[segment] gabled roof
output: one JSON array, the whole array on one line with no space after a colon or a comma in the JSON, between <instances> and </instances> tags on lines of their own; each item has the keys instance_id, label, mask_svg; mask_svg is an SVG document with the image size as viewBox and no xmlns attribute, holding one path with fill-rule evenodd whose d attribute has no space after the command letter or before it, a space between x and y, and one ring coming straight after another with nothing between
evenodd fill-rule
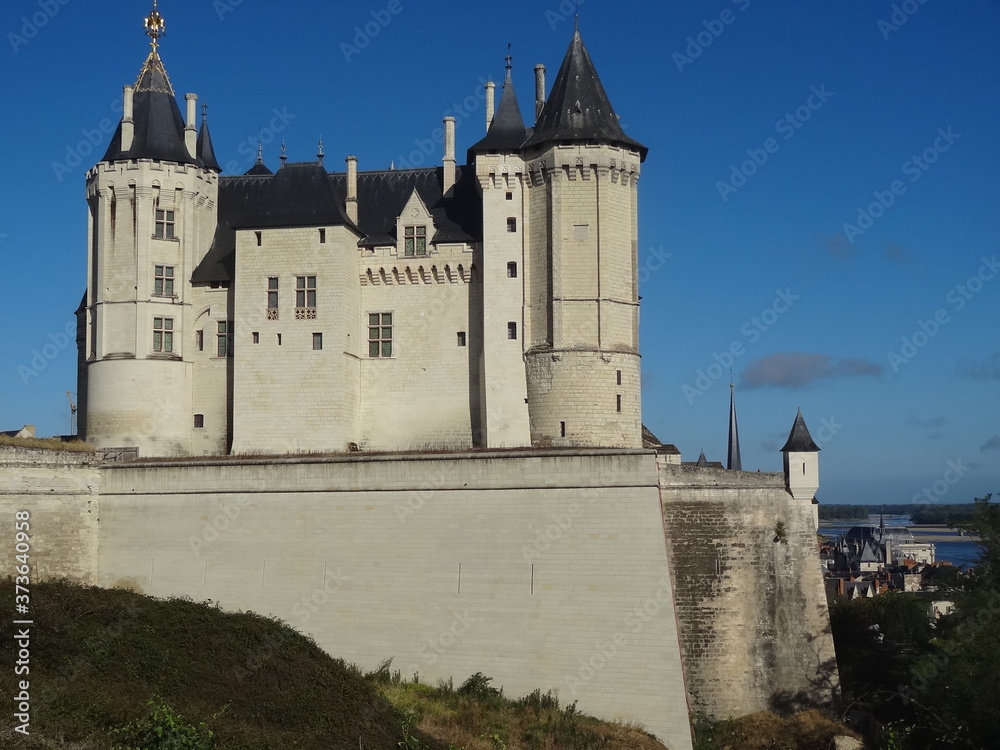
<instances>
[{"instance_id":1,"label":"gabled roof","mask_svg":"<svg viewBox=\"0 0 1000 750\"><path fill-rule=\"evenodd\" d=\"M641 160L645 159L648 149L625 134L601 82L578 29L574 33L568 49L532 134L525 145L533 146L551 142L572 142L605 143L625 146L639 151Z\"/></svg>"},{"instance_id":2,"label":"gabled roof","mask_svg":"<svg viewBox=\"0 0 1000 750\"><path fill-rule=\"evenodd\" d=\"M473 164L474 154L484 152L517 151L523 146L527 137L527 133L516 96L509 71L503 87L500 103L486 136L468 149L468 162Z\"/></svg>"},{"instance_id":3,"label":"gabled roof","mask_svg":"<svg viewBox=\"0 0 1000 750\"><path fill-rule=\"evenodd\" d=\"M821 450L812 439L799 409L788 439L785 445L781 448L780 452L817 452Z\"/></svg>"},{"instance_id":4,"label":"gabled roof","mask_svg":"<svg viewBox=\"0 0 1000 750\"><path fill-rule=\"evenodd\" d=\"M134 134L130 147L124 151L121 146L121 124L117 127L102 161L132 160L142 158L189 164L200 166L199 160L191 157L185 144L184 131L185 125L171 85L155 46L145 62L137 80L133 96L133 112Z\"/></svg>"}]
</instances>

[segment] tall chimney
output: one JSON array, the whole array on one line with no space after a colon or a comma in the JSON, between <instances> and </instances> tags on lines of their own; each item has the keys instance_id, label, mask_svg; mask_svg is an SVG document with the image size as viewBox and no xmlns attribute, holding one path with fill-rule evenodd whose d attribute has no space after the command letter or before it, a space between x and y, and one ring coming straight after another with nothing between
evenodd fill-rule
<instances>
[{"instance_id":1,"label":"tall chimney","mask_svg":"<svg viewBox=\"0 0 1000 750\"><path fill-rule=\"evenodd\" d=\"M130 149L134 139L134 123L133 116L134 88L130 85L125 85L123 92L123 111L121 137L121 151L126 152Z\"/></svg>"},{"instance_id":2,"label":"tall chimney","mask_svg":"<svg viewBox=\"0 0 1000 750\"><path fill-rule=\"evenodd\" d=\"M535 112L536 124L545 102L545 75L546 69L543 64L537 64L534 69L535 73Z\"/></svg>"},{"instance_id":3,"label":"tall chimney","mask_svg":"<svg viewBox=\"0 0 1000 750\"><path fill-rule=\"evenodd\" d=\"M185 97L187 104L187 123L185 129L185 143L190 156L193 159L197 158L196 140L197 140L195 121L196 117L196 107L198 96L193 93L187 93Z\"/></svg>"},{"instance_id":4,"label":"tall chimney","mask_svg":"<svg viewBox=\"0 0 1000 750\"><path fill-rule=\"evenodd\" d=\"M357 176L357 158L350 154L346 159L347 168L346 205L346 212L349 219L357 225L358 219Z\"/></svg>"},{"instance_id":5,"label":"tall chimney","mask_svg":"<svg viewBox=\"0 0 1000 750\"><path fill-rule=\"evenodd\" d=\"M455 185L456 177L455 138L455 127L456 119L452 116L444 117L444 146L443 169L443 177L442 194L446 193Z\"/></svg>"},{"instance_id":6,"label":"tall chimney","mask_svg":"<svg viewBox=\"0 0 1000 750\"><path fill-rule=\"evenodd\" d=\"M495 86L494 82L490 81L485 84L486 94L486 130L489 131L494 117L495 105Z\"/></svg>"}]
</instances>

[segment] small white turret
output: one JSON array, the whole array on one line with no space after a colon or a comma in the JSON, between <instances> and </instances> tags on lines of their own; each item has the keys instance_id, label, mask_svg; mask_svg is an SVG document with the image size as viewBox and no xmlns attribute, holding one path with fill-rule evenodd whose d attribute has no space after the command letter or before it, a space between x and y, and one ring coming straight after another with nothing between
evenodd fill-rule
<instances>
[{"instance_id":1,"label":"small white turret","mask_svg":"<svg viewBox=\"0 0 1000 750\"><path fill-rule=\"evenodd\" d=\"M819 476L818 453L820 449L813 441L799 409L788 439L781 451L783 455L783 466L787 491L797 500L812 502L819 487Z\"/></svg>"}]
</instances>

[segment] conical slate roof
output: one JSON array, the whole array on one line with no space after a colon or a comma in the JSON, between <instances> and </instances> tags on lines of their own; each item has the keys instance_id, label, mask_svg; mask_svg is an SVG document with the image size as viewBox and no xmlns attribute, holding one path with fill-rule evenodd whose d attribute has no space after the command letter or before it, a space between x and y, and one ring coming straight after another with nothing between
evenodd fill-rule
<instances>
[{"instance_id":1,"label":"conical slate roof","mask_svg":"<svg viewBox=\"0 0 1000 750\"><path fill-rule=\"evenodd\" d=\"M549 96L544 105L533 132L525 145L532 146L552 142L571 142L606 143L625 146L639 151L641 160L645 159L648 149L625 134L608 98L577 28L558 72Z\"/></svg>"},{"instance_id":2,"label":"conical slate roof","mask_svg":"<svg viewBox=\"0 0 1000 750\"><path fill-rule=\"evenodd\" d=\"M728 470L742 471L741 457L738 430L737 418L735 404L734 389L731 383L731 392L730 415L727 466Z\"/></svg>"},{"instance_id":3,"label":"conical slate roof","mask_svg":"<svg viewBox=\"0 0 1000 750\"><path fill-rule=\"evenodd\" d=\"M133 98L134 137L128 150L122 150L121 123L113 136L102 161L133 160L143 158L202 166L201 159L193 158L187 150L184 134L185 124L171 85L155 45L146 60L136 82ZM204 166L220 170L217 164Z\"/></svg>"},{"instance_id":4,"label":"conical slate roof","mask_svg":"<svg viewBox=\"0 0 1000 750\"><path fill-rule=\"evenodd\" d=\"M198 134L196 151L198 159L203 167L214 171L221 174L222 169L217 160L209 131L207 120L207 116L203 115L202 122Z\"/></svg>"},{"instance_id":5,"label":"conical slate roof","mask_svg":"<svg viewBox=\"0 0 1000 750\"><path fill-rule=\"evenodd\" d=\"M780 452L817 452L821 450L812 439L799 409L788 439Z\"/></svg>"},{"instance_id":6,"label":"conical slate roof","mask_svg":"<svg viewBox=\"0 0 1000 750\"><path fill-rule=\"evenodd\" d=\"M508 75L503 87L500 103L486 136L477 143L468 149L469 156L468 161L472 162L474 153L487 152L518 151L524 144L527 137L527 133L516 96L513 84L508 71Z\"/></svg>"}]
</instances>

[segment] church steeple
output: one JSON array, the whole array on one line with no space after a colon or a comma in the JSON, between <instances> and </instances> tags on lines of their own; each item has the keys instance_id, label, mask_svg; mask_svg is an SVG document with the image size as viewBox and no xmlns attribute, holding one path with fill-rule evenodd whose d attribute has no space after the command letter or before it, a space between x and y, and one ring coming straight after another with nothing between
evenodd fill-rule
<instances>
[{"instance_id":1,"label":"church steeple","mask_svg":"<svg viewBox=\"0 0 1000 750\"><path fill-rule=\"evenodd\" d=\"M735 404L734 390L734 386L731 382L730 416L729 423L728 447L727 470L742 471L737 419Z\"/></svg>"},{"instance_id":2,"label":"church steeple","mask_svg":"<svg viewBox=\"0 0 1000 750\"><path fill-rule=\"evenodd\" d=\"M556 77L550 94L543 107L534 131L526 145L531 146L551 142L571 142L606 143L638 150L641 160L645 159L648 149L625 134L615 113L577 28Z\"/></svg>"}]
</instances>

